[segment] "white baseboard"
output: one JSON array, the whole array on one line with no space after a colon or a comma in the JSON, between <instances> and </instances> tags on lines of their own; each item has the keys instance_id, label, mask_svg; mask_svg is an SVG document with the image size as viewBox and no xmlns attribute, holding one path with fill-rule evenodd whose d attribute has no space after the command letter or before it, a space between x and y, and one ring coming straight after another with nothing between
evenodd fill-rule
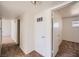
<instances>
[{"instance_id":1,"label":"white baseboard","mask_svg":"<svg viewBox=\"0 0 79 59\"><path fill-rule=\"evenodd\" d=\"M20 47L21 50L26 54L28 54L32 52L33 51L35 50L26 51L22 48Z\"/></svg>"}]
</instances>

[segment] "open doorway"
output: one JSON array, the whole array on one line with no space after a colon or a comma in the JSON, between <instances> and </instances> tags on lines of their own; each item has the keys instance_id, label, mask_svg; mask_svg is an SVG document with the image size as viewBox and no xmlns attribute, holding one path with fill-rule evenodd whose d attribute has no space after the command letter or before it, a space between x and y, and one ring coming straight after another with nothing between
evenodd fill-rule
<instances>
[{"instance_id":1,"label":"open doorway","mask_svg":"<svg viewBox=\"0 0 79 59\"><path fill-rule=\"evenodd\" d=\"M17 44L18 43L17 40L17 21L15 20L8 20L2 19L2 44Z\"/></svg>"},{"instance_id":2,"label":"open doorway","mask_svg":"<svg viewBox=\"0 0 79 59\"><path fill-rule=\"evenodd\" d=\"M70 5L60 9L53 11L53 56L60 57L79 57L79 11L77 10L79 10L77 6L79 6L79 2L75 2Z\"/></svg>"},{"instance_id":3,"label":"open doorway","mask_svg":"<svg viewBox=\"0 0 79 59\"><path fill-rule=\"evenodd\" d=\"M21 50L19 44L20 46L20 20L15 20L17 19L10 20L2 19L2 42L1 55L2 57L13 56L25 56L24 52Z\"/></svg>"}]
</instances>

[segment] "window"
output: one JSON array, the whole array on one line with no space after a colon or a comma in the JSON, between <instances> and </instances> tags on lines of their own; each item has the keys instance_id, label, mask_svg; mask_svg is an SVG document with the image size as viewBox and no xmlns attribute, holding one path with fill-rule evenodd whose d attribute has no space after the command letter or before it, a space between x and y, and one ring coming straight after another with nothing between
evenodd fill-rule
<instances>
[{"instance_id":1,"label":"window","mask_svg":"<svg viewBox=\"0 0 79 59\"><path fill-rule=\"evenodd\" d=\"M72 27L79 27L79 21L78 20L74 20L73 22L72 20Z\"/></svg>"},{"instance_id":2,"label":"window","mask_svg":"<svg viewBox=\"0 0 79 59\"><path fill-rule=\"evenodd\" d=\"M59 23L57 22L53 24L54 29L55 28L58 28L59 27Z\"/></svg>"}]
</instances>

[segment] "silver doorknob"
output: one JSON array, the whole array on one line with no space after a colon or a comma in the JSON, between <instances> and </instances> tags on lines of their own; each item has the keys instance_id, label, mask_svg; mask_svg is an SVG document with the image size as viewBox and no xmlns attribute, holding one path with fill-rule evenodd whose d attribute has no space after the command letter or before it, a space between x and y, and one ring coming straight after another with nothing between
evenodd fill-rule
<instances>
[{"instance_id":1,"label":"silver doorknob","mask_svg":"<svg viewBox=\"0 0 79 59\"><path fill-rule=\"evenodd\" d=\"M45 36L40 37L43 38L45 38Z\"/></svg>"}]
</instances>

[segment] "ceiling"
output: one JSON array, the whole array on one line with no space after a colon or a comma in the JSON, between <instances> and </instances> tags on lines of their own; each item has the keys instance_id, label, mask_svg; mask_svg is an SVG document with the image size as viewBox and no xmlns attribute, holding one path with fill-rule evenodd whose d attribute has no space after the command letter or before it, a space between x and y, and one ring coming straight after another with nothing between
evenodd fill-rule
<instances>
[{"instance_id":1,"label":"ceiling","mask_svg":"<svg viewBox=\"0 0 79 59\"><path fill-rule=\"evenodd\" d=\"M75 2L74 2L66 7L61 9L58 11L61 15L63 18L68 18L72 17L79 16L79 1Z\"/></svg>"},{"instance_id":2,"label":"ceiling","mask_svg":"<svg viewBox=\"0 0 79 59\"><path fill-rule=\"evenodd\" d=\"M24 14L25 12L27 14L36 13L43 10L53 7L54 7L60 4L67 2L68 1L59 1L61 2L57 1L42 1L41 3L41 0L39 4L36 8L31 2L32 1L0 1L0 15L1 17L10 18L15 18Z\"/></svg>"}]
</instances>

